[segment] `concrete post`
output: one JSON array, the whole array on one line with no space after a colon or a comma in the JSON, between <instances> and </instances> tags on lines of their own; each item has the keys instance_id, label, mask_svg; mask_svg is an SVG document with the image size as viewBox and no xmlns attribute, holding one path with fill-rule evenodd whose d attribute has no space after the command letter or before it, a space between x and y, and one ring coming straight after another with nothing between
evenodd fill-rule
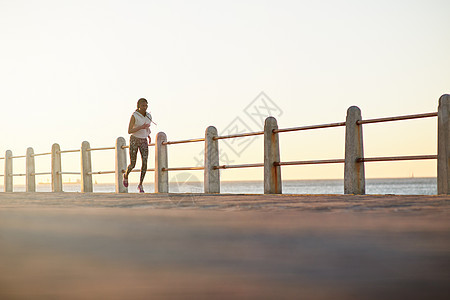
<instances>
[{"instance_id":1,"label":"concrete post","mask_svg":"<svg viewBox=\"0 0 450 300\"><path fill-rule=\"evenodd\" d=\"M61 163L61 157L60 148L59 144L56 143L52 145L51 159L52 169L51 173L52 185L52 191L55 192L63 192L62 185Z\"/></svg>"},{"instance_id":2,"label":"concrete post","mask_svg":"<svg viewBox=\"0 0 450 300\"><path fill-rule=\"evenodd\" d=\"M26 191L29 192L36 192L35 171L35 164L34 153L33 148L29 147L28 149L27 147L26 160Z\"/></svg>"},{"instance_id":3,"label":"concrete post","mask_svg":"<svg viewBox=\"0 0 450 300\"><path fill-rule=\"evenodd\" d=\"M357 106L351 106L347 111L346 124L345 153L344 187L344 194L365 194L365 179L364 162L358 162L358 159L364 157L363 150L363 140L362 125L358 125L357 122L362 119L360 110Z\"/></svg>"},{"instance_id":4,"label":"concrete post","mask_svg":"<svg viewBox=\"0 0 450 300\"><path fill-rule=\"evenodd\" d=\"M269 117L265 119L264 134L264 194L282 194L281 167L273 165L276 162L280 162L279 141L278 133L273 133L273 129L278 129L277 120L273 117Z\"/></svg>"},{"instance_id":5,"label":"concrete post","mask_svg":"<svg viewBox=\"0 0 450 300\"><path fill-rule=\"evenodd\" d=\"M123 137L119 137L116 141L115 152L115 187L116 193L126 193L128 192L128 188L123 185L123 174L127 167L126 149L121 148L126 145L126 141Z\"/></svg>"},{"instance_id":6,"label":"concrete post","mask_svg":"<svg viewBox=\"0 0 450 300\"><path fill-rule=\"evenodd\" d=\"M220 193L220 170L212 168L219 165L219 157L218 140L214 140L213 137L217 137L218 135L217 129L213 126L209 126L205 132L205 143L204 166L204 193Z\"/></svg>"},{"instance_id":7,"label":"concrete post","mask_svg":"<svg viewBox=\"0 0 450 300\"><path fill-rule=\"evenodd\" d=\"M90 149L90 145L88 141L83 141L81 149L81 192L85 193L89 192L93 192L93 189L92 174L89 174L89 172L92 172L91 157L91 153L86 149Z\"/></svg>"},{"instance_id":8,"label":"concrete post","mask_svg":"<svg viewBox=\"0 0 450 300\"><path fill-rule=\"evenodd\" d=\"M441 96L439 100L438 115L438 153L437 172L437 176L438 194L450 194L450 95L446 94Z\"/></svg>"},{"instance_id":9,"label":"concrete post","mask_svg":"<svg viewBox=\"0 0 450 300\"><path fill-rule=\"evenodd\" d=\"M13 169L12 152L11 150L7 150L5 154L4 176L4 191L7 192L13 192L13 175L12 177Z\"/></svg>"},{"instance_id":10,"label":"concrete post","mask_svg":"<svg viewBox=\"0 0 450 300\"><path fill-rule=\"evenodd\" d=\"M168 171L161 170L168 167L167 145L162 144L167 141L166 133L162 132L159 132L156 137L155 150L155 193L169 193L168 184Z\"/></svg>"}]
</instances>

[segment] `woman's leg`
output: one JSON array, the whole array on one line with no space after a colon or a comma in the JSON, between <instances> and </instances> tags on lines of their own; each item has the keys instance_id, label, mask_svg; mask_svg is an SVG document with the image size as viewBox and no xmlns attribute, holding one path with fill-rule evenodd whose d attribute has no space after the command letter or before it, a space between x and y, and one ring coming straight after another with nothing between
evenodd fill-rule
<instances>
[{"instance_id":1,"label":"woman's leg","mask_svg":"<svg viewBox=\"0 0 450 300\"><path fill-rule=\"evenodd\" d=\"M140 181L140 185L142 185L147 170L148 152L148 144L147 139L143 139L140 144L139 146L139 150L141 154L142 165L141 170Z\"/></svg>"},{"instance_id":2,"label":"woman's leg","mask_svg":"<svg viewBox=\"0 0 450 300\"><path fill-rule=\"evenodd\" d=\"M130 172L132 171L136 164L137 154L139 146L137 142L137 139L132 136L130 138L129 154L130 156L130 163L124 176L127 179Z\"/></svg>"}]
</instances>

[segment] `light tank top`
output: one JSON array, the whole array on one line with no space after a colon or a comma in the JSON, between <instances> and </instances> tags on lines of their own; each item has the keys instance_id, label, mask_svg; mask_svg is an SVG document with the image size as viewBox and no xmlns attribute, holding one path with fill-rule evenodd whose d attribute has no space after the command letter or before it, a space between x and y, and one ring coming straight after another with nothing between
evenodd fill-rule
<instances>
[{"instance_id":1,"label":"light tank top","mask_svg":"<svg viewBox=\"0 0 450 300\"><path fill-rule=\"evenodd\" d=\"M133 114L135 121L134 128L141 126L144 124L151 124L152 117L150 113L147 112L145 117L140 113L136 110ZM131 134L134 136L138 138L146 138L150 135L151 131L150 128L144 128L146 129L141 129Z\"/></svg>"}]
</instances>

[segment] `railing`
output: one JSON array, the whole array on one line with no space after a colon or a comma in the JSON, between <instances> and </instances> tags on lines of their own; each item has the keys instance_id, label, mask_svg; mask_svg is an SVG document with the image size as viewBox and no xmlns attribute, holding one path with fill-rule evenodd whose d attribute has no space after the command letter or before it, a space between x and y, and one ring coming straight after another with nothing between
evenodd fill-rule
<instances>
[{"instance_id":1,"label":"railing","mask_svg":"<svg viewBox=\"0 0 450 300\"><path fill-rule=\"evenodd\" d=\"M442 95L439 100L438 112L362 120L360 108L353 106L347 110L346 122L334 123L279 129L275 118L269 116L265 121L264 131L246 133L223 136L219 136L215 127L211 126L206 129L205 138L200 138L176 141L168 141L165 132L159 132L156 137L156 143L149 145L155 147L155 168L146 170L155 172L155 193L169 193L168 171L195 170L204 170L204 193L220 193L220 169L264 167L264 193L282 193L281 167L296 165L327 164L344 164L344 194L365 194L365 174L364 163L394 161L417 160L437 160L437 174L438 194L450 194L450 95ZM92 175L109 174L115 174L115 180L116 192L121 193L127 192L127 188L123 186L122 177L127 167L126 149L128 148L123 137L118 137L115 147L91 148L88 142L83 142L81 149L61 151L59 144L54 144L50 153L33 154L33 148L28 148L25 156L13 156L10 150L6 151L5 157L0 157L5 163L4 181L4 191L13 192L13 176L26 176L26 185L28 193L36 191L35 176L42 175L51 175L52 181L52 192L62 192L62 174L76 174L81 176L81 192L93 192ZM362 126L368 124L426 118L438 117L438 155L393 156L389 157L364 157ZM345 158L318 160L288 161L280 161L279 134L289 132L330 128L335 127L345 127ZM264 163L230 165L219 165L219 140L237 138L242 138L257 135L264 135ZM204 167L169 167L167 145L201 142L205 142ZM92 171L91 162L91 151L115 150L115 171ZM81 172L61 172L61 153L80 152L81 156ZM51 154L51 172L45 173L36 173L34 157ZM26 174L12 174L12 160L26 157Z\"/></svg>"}]
</instances>

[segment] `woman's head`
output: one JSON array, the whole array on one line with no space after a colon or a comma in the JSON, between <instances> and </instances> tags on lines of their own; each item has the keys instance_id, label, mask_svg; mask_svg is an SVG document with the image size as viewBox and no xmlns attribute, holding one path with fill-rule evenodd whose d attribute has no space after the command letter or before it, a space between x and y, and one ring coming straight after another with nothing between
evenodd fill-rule
<instances>
[{"instance_id":1,"label":"woman's head","mask_svg":"<svg viewBox=\"0 0 450 300\"><path fill-rule=\"evenodd\" d=\"M148 105L148 101L144 98L140 98L137 103L137 109L140 110L138 109L145 111L147 109Z\"/></svg>"}]
</instances>

